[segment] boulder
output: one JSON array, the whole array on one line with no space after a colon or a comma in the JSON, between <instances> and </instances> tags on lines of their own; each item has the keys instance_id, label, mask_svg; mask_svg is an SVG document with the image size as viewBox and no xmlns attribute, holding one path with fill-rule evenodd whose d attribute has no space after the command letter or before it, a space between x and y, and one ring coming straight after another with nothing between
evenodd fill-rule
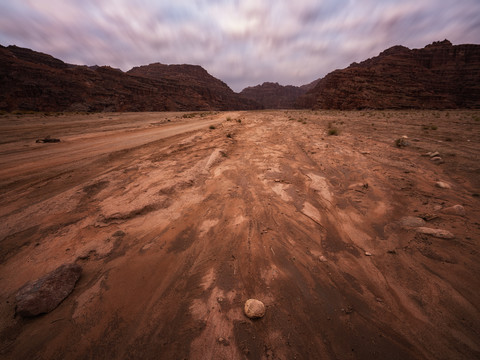
<instances>
[{"instance_id":1,"label":"boulder","mask_svg":"<svg viewBox=\"0 0 480 360\"><path fill-rule=\"evenodd\" d=\"M16 295L16 314L26 317L31 317L52 311L72 292L76 283L80 277L82 271L82 267L76 264L64 264L53 271L33 282L28 283L21 288Z\"/></svg>"},{"instance_id":2,"label":"boulder","mask_svg":"<svg viewBox=\"0 0 480 360\"><path fill-rule=\"evenodd\" d=\"M420 227L425 225L426 224L425 220L419 217L408 216L404 216L406 217L401 218L399 222L402 227Z\"/></svg>"},{"instance_id":3,"label":"boulder","mask_svg":"<svg viewBox=\"0 0 480 360\"><path fill-rule=\"evenodd\" d=\"M250 299L245 302L244 311L246 316L252 319L259 318L263 317L265 314L265 305L261 301L254 299Z\"/></svg>"},{"instance_id":4,"label":"boulder","mask_svg":"<svg viewBox=\"0 0 480 360\"><path fill-rule=\"evenodd\" d=\"M420 233L433 236L438 238L449 239L453 239L454 235L448 231L446 230L429 228L427 227L419 227L415 230Z\"/></svg>"},{"instance_id":5,"label":"boulder","mask_svg":"<svg viewBox=\"0 0 480 360\"><path fill-rule=\"evenodd\" d=\"M461 205L458 204L456 205L442 209L441 212L445 214L452 215L465 216L466 214L465 208Z\"/></svg>"}]
</instances>

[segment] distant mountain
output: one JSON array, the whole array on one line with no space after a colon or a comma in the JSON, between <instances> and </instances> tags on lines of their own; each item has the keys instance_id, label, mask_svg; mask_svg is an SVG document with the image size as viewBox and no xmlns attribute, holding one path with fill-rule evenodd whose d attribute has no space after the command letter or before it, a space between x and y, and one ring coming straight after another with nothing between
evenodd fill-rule
<instances>
[{"instance_id":1,"label":"distant mountain","mask_svg":"<svg viewBox=\"0 0 480 360\"><path fill-rule=\"evenodd\" d=\"M169 76L153 78L143 76L135 69L130 70L136 75L134 76L108 66L94 67L71 65L49 55L14 46L0 47L0 110L70 111L165 111L198 110L240 110L261 108L260 105L242 97L234 92L219 80L211 76L202 67L183 65L169 68Z\"/></svg>"},{"instance_id":2,"label":"distant mountain","mask_svg":"<svg viewBox=\"0 0 480 360\"><path fill-rule=\"evenodd\" d=\"M423 108L432 109L461 108L480 108L480 45L460 45L454 46L446 40L441 42L436 42L421 49L415 49L411 50L402 46L395 46L382 52L378 56L359 63L353 63L348 68L330 73L318 82L314 88L298 98L296 104L297 108L352 109L362 109L366 108L377 109Z\"/></svg>"},{"instance_id":3,"label":"distant mountain","mask_svg":"<svg viewBox=\"0 0 480 360\"><path fill-rule=\"evenodd\" d=\"M286 109L293 108L296 101L299 96L304 94L306 90L299 87L290 85L286 86L279 85L278 83L264 82L263 84L243 89L240 93L243 97L250 99L261 104L265 109Z\"/></svg>"},{"instance_id":4,"label":"distant mountain","mask_svg":"<svg viewBox=\"0 0 480 360\"><path fill-rule=\"evenodd\" d=\"M166 65L158 63L148 65L135 67L128 71L127 74L132 76L155 80L162 83L162 87L169 95L169 100L179 103L183 103L188 99L198 107L206 109L226 110L237 109L258 109L262 107L259 104L253 101L243 98L228 87L225 83L209 74L205 69L197 65Z\"/></svg>"}]
</instances>

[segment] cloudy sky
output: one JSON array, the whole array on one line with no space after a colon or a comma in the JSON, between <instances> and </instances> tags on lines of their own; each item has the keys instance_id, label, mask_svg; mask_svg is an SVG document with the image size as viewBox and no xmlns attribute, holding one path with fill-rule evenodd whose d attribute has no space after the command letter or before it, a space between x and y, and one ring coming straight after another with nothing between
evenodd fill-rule
<instances>
[{"instance_id":1,"label":"cloudy sky","mask_svg":"<svg viewBox=\"0 0 480 360\"><path fill-rule=\"evenodd\" d=\"M69 63L91 65L109 65L126 71L135 66L158 62L166 64L182 63L197 64L225 82L235 91L267 81L296 85L308 83L334 70L376 55L392 45L404 45L411 48L420 48L432 42L447 38L455 44L480 43L480 0L167 0L0 0L0 44L26 47L49 54Z\"/></svg>"}]
</instances>

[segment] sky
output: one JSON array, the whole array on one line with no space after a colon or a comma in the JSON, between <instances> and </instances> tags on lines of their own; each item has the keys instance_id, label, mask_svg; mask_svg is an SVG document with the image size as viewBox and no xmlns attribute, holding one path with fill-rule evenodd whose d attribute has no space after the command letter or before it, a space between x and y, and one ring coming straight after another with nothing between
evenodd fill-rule
<instances>
[{"instance_id":1,"label":"sky","mask_svg":"<svg viewBox=\"0 0 480 360\"><path fill-rule=\"evenodd\" d=\"M433 42L448 39L454 44L480 43L480 0L168 0L0 0L0 45L15 45L46 53L69 63L83 65L107 65L127 71L133 67L158 62L165 64L194 64L203 66L209 73L225 82L235 91L268 81L288 85L302 85L324 76L330 72L377 55L382 51L394 45L402 45L412 48L421 48Z\"/></svg>"}]
</instances>

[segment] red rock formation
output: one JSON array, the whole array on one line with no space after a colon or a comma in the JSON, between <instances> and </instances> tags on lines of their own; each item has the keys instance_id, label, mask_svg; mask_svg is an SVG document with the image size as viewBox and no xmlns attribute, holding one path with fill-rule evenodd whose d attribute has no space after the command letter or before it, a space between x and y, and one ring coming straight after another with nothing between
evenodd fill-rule
<instances>
[{"instance_id":1,"label":"red rock formation","mask_svg":"<svg viewBox=\"0 0 480 360\"><path fill-rule=\"evenodd\" d=\"M346 69L334 71L321 80L314 88L298 99L296 106L302 108L351 109L358 109L369 108L376 109L395 108L480 108L480 45L460 45L454 46L446 40L441 42L436 42L421 49L411 50L402 46L395 46L383 52L378 56L367 60L359 64L353 63Z\"/></svg>"},{"instance_id":2,"label":"red rock formation","mask_svg":"<svg viewBox=\"0 0 480 360\"><path fill-rule=\"evenodd\" d=\"M243 97L250 99L259 103L266 109L286 109L293 108L296 100L299 96L304 94L307 90L304 88L288 85L289 86L282 86L277 83L265 82L263 84L243 89L240 93Z\"/></svg>"},{"instance_id":3,"label":"red rock formation","mask_svg":"<svg viewBox=\"0 0 480 360\"><path fill-rule=\"evenodd\" d=\"M180 104L193 101L198 106L206 110L255 109L261 108L258 104L253 101L244 99L230 89L225 83L209 74L206 70L197 65L168 65L157 63L148 65L135 67L127 72L127 74L138 77L151 79L162 82L162 87L169 90L169 99Z\"/></svg>"},{"instance_id":4,"label":"red rock formation","mask_svg":"<svg viewBox=\"0 0 480 360\"><path fill-rule=\"evenodd\" d=\"M261 107L251 101L244 99L198 66L193 73L188 66L173 67L170 77L154 79L130 75L110 67L93 67L70 65L48 55L14 46L4 47L0 45L0 110L69 111L159 111L252 109ZM188 74L180 73L189 70Z\"/></svg>"}]
</instances>

